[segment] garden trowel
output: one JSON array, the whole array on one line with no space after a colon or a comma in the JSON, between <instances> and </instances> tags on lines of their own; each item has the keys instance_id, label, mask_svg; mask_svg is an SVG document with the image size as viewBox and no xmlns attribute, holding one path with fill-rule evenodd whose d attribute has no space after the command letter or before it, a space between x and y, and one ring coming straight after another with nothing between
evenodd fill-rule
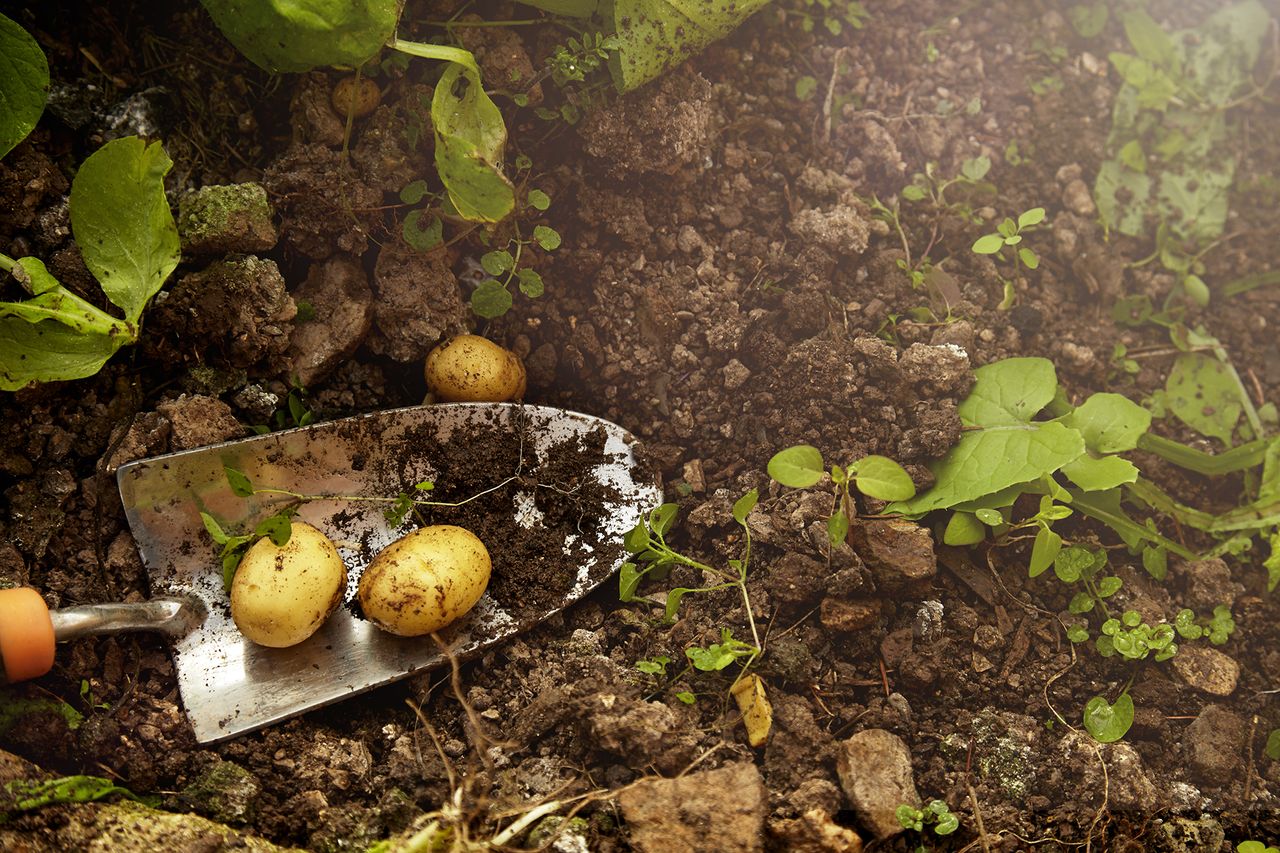
<instances>
[{"instance_id":1,"label":"garden trowel","mask_svg":"<svg viewBox=\"0 0 1280 853\"><path fill-rule=\"evenodd\" d=\"M440 447L462 443L471 459L500 455L493 442L519 440L520 468L502 489L510 495L511 525L539 524L534 493L551 451L576 442L583 450L581 479L593 480L601 516L565 535L558 558L577 572L565 594L548 605L544 597L502 604L487 591L473 610L439 634L449 653L465 658L503 641L583 597L624 563L622 537L662 498L655 476L637 459L638 441L619 426L595 417L552 408L515 404L466 403L415 407L360 416L162 456L120 466L117 477L128 521L150 578L154 598L147 603L91 605L50 612L31 589L0 590L0 655L8 681L38 676L52 667L54 642L86 635L144 629L161 631L174 638L174 656L181 695L198 741L212 744L447 662L448 656L431 637L406 638L389 635L344 606L302 644L281 649L258 646L244 638L233 624L217 549L210 541L201 513L206 513L227 529L244 530L278 510L285 499L264 489L279 489L304 495L394 496L418 483L446 478ZM408 530L387 518L384 503L343 500L308 500L297 506L297 517L321 529L336 543L350 573L346 603L354 597L360 572L373 554ZM227 471L240 472L258 491L247 497L234 493ZM477 492L493 484L475 483Z\"/></svg>"}]
</instances>

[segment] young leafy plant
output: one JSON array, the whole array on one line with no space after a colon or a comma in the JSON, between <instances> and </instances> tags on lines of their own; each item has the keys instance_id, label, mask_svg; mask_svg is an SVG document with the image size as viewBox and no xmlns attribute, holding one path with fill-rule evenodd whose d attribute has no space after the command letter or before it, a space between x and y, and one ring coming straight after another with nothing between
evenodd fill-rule
<instances>
[{"instance_id":1,"label":"young leafy plant","mask_svg":"<svg viewBox=\"0 0 1280 853\"><path fill-rule=\"evenodd\" d=\"M164 192L163 180L172 164L159 142L148 144L136 137L126 137L107 143L83 162L72 183L69 205L72 232L86 264L110 302L121 310L123 317L114 316L60 284L37 258L0 256L0 269L11 272L31 297L21 302L0 302L0 390L16 390L31 383L76 379L95 374L120 347L137 342L143 310L181 259L177 229Z\"/></svg>"},{"instance_id":2,"label":"young leafy plant","mask_svg":"<svg viewBox=\"0 0 1280 853\"><path fill-rule=\"evenodd\" d=\"M49 86L49 71L46 57L36 41L16 22L0 13L0 158L4 157L34 129L44 110Z\"/></svg>"},{"instance_id":3,"label":"young leafy plant","mask_svg":"<svg viewBox=\"0 0 1280 853\"><path fill-rule=\"evenodd\" d=\"M955 832L959 827L959 818L951 812L946 802L935 798L923 807L916 807L906 803L900 804L895 811L895 815L903 829L923 833L928 826L937 836L946 836Z\"/></svg>"},{"instance_id":4,"label":"young leafy plant","mask_svg":"<svg viewBox=\"0 0 1280 853\"><path fill-rule=\"evenodd\" d=\"M884 456L869 455L844 466L832 464L830 475L836 490L835 505L828 521L828 538L833 545L845 539L854 511L850 493L851 485L864 495L883 501L905 501L915 496L915 488L910 477L899 464ZM825 465L821 452L811 445L798 445L776 452L767 465L768 474L778 483L795 488L808 488L818 483L826 472Z\"/></svg>"}]
</instances>

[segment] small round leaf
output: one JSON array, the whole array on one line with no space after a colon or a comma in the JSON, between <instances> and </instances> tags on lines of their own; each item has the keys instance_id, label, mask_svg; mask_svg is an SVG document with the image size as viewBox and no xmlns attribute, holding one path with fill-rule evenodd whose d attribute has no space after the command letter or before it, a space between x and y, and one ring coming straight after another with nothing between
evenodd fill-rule
<instances>
[{"instance_id":1,"label":"small round leaf","mask_svg":"<svg viewBox=\"0 0 1280 853\"><path fill-rule=\"evenodd\" d=\"M770 460L766 468L771 478L783 485L798 488L806 488L814 485L823 477L824 465L821 453L818 449L810 445L797 445L778 452Z\"/></svg>"}]
</instances>

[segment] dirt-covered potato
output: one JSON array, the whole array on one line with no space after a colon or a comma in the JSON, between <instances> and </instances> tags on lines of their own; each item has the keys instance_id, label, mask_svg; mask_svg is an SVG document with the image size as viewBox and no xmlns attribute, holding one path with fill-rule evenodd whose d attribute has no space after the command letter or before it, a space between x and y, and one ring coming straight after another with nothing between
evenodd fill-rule
<instances>
[{"instance_id":1,"label":"dirt-covered potato","mask_svg":"<svg viewBox=\"0 0 1280 853\"><path fill-rule=\"evenodd\" d=\"M334 545L325 534L305 522L293 521L289 541L281 548L265 536L249 548L236 571L231 590L231 613L237 628L251 641L265 646L281 648L297 644L314 634L342 601L347 585L346 568Z\"/></svg>"},{"instance_id":2,"label":"dirt-covered potato","mask_svg":"<svg viewBox=\"0 0 1280 853\"><path fill-rule=\"evenodd\" d=\"M497 402L517 400L523 397L526 387L526 372L523 363L514 353L483 337L472 335L460 335L435 347L427 357L424 370L428 390L438 399L445 402Z\"/></svg>"},{"instance_id":3,"label":"dirt-covered potato","mask_svg":"<svg viewBox=\"0 0 1280 853\"><path fill-rule=\"evenodd\" d=\"M471 609L484 594L491 572L491 560L483 542L467 529L451 525L435 525L420 528L392 543L378 553L365 570L360 580L358 597L365 616L383 629L400 636L419 636L438 630L453 622Z\"/></svg>"}]
</instances>

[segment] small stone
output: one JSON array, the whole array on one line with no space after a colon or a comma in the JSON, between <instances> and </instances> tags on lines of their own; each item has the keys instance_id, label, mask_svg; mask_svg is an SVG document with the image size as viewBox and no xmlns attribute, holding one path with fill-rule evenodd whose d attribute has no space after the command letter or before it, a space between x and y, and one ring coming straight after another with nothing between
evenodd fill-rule
<instances>
[{"instance_id":1,"label":"small stone","mask_svg":"<svg viewBox=\"0 0 1280 853\"><path fill-rule=\"evenodd\" d=\"M261 793L261 786L252 773L232 761L217 760L200 774L196 779L179 794L179 799L185 806L206 817L225 823L247 822L256 812L258 798Z\"/></svg>"},{"instance_id":2,"label":"small stone","mask_svg":"<svg viewBox=\"0 0 1280 853\"><path fill-rule=\"evenodd\" d=\"M972 652L972 667L974 672L979 673L989 671L994 666L988 658L979 652Z\"/></svg>"},{"instance_id":3,"label":"small stone","mask_svg":"<svg viewBox=\"0 0 1280 853\"><path fill-rule=\"evenodd\" d=\"M1085 217L1092 217L1096 212L1096 207L1089 189L1083 180L1076 179L1069 182L1063 190L1062 202L1065 207L1080 216Z\"/></svg>"},{"instance_id":4,"label":"small stone","mask_svg":"<svg viewBox=\"0 0 1280 853\"><path fill-rule=\"evenodd\" d=\"M1188 726L1183 743L1188 762L1193 773L1190 781L1198 785L1224 786L1230 783L1240 770L1248 728L1243 718L1222 706L1211 704L1204 707L1197 718Z\"/></svg>"},{"instance_id":5,"label":"small stone","mask_svg":"<svg viewBox=\"0 0 1280 853\"><path fill-rule=\"evenodd\" d=\"M880 617L880 605L878 599L865 599L849 600L832 597L822 599L820 610L820 617L822 625L829 630L844 633L856 633L875 624Z\"/></svg>"},{"instance_id":6,"label":"small stone","mask_svg":"<svg viewBox=\"0 0 1280 853\"><path fill-rule=\"evenodd\" d=\"M673 850L714 850L729 853L752 853L763 850L763 828L768 805L768 798L757 767L751 763L736 763L718 769L693 773L673 779L653 778L638 782L620 793L618 801L630 832L629 844L640 853L666 853Z\"/></svg>"},{"instance_id":7,"label":"small stone","mask_svg":"<svg viewBox=\"0 0 1280 853\"><path fill-rule=\"evenodd\" d=\"M704 493L706 489L705 473L702 459L693 459L683 464L682 474L683 480L689 487L692 493L699 494Z\"/></svg>"},{"instance_id":8,"label":"small stone","mask_svg":"<svg viewBox=\"0 0 1280 853\"><path fill-rule=\"evenodd\" d=\"M171 426L171 450L183 450L215 444L243 436L247 429L236 419L230 406L218 399L199 395L183 395L177 399L158 404L157 411L168 420Z\"/></svg>"},{"instance_id":9,"label":"small stone","mask_svg":"<svg viewBox=\"0 0 1280 853\"><path fill-rule=\"evenodd\" d=\"M1239 665L1233 658L1211 647L1187 644L1179 647L1177 654L1172 658L1173 669L1192 687L1206 693L1217 696L1227 696L1234 692L1237 685L1240 672Z\"/></svg>"},{"instance_id":10,"label":"small stone","mask_svg":"<svg viewBox=\"0 0 1280 853\"><path fill-rule=\"evenodd\" d=\"M896 816L896 808L903 803L919 804L920 798L914 783L910 751L901 738L884 729L868 729L855 734L839 745L837 756L837 771L846 796L863 824L881 840L904 831Z\"/></svg>"},{"instance_id":11,"label":"small stone","mask_svg":"<svg viewBox=\"0 0 1280 853\"><path fill-rule=\"evenodd\" d=\"M1175 572L1186 578L1187 588L1185 599L1186 606L1196 611L1198 615L1205 611L1211 611L1215 606L1233 603L1236 596L1243 592L1243 586L1234 582L1230 568L1223 559L1215 557L1207 559L1181 562L1175 566Z\"/></svg>"},{"instance_id":12,"label":"small stone","mask_svg":"<svg viewBox=\"0 0 1280 853\"><path fill-rule=\"evenodd\" d=\"M907 348L900 358L898 363L905 380L918 389L921 394L932 397L963 397L974 382L968 355L965 349L955 344L930 345L917 343Z\"/></svg>"},{"instance_id":13,"label":"small stone","mask_svg":"<svg viewBox=\"0 0 1280 853\"><path fill-rule=\"evenodd\" d=\"M863 841L856 832L835 823L830 814L819 809L810 809L794 819L783 819L772 821L769 826L770 834L782 843L784 849L793 853L862 853Z\"/></svg>"},{"instance_id":14,"label":"small stone","mask_svg":"<svg viewBox=\"0 0 1280 853\"><path fill-rule=\"evenodd\" d=\"M207 186L185 194L179 201L178 229L183 250L191 254L255 253L267 251L275 247L278 237L272 219L273 214L264 187L255 183Z\"/></svg>"},{"instance_id":15,"label":"small stone","mask_svg":"<svg viewBox=\"0 0 1280 853\"><path fill-rule=\"evenodd\" d=\"M340 254L313 265L305 281L292 293L301 314L296 320L287 355L289 362L288 374L304 387L311 387L357 349L371 327L373 312L373 297L364 268L353 258Z\"/></svg>"},{"instance_id":16,"label":"small stone","mask_svg":"<svg viewBox=\"0 0 1280 853\"><path fill-rule=\"evenodd\" d=\"M626 757L633 766L642 766L649 763L660 754L667 745L666 740L677 725L677 717L673 710L661 702L648 702L601 693L586 701L586 713L594 745L603 750Z\"/></svg>"},{"instance_id":17,"label":"small stone","mask_svg":"<svg viewBox=\"0 0 1280 853\"><path fill-rule=\"evenodd\" d=\"M850 528L850 541L854 549L865 562L884 592L906 592L924 587L938 573L933 540L930 531L913 522L897 519L855 521Z\"/></svg>"},{"instance_id":18,"label":"small stone","mask_svg":"<svg viewBox=\"0 0 1280 853\"><path fill-rule=\"evenodd\" d=\"M727 391L734 391L741 387L751 377L751 371L737 359L731 359L722 370L724 378L724 386Z\"/></svg>"},{"instance_id":19,"label":"small stone","mask_svg":"<svg viewBox=\"0 0 1280 853\"><path fill-rule=\"evenodd\" d=\"M977 627L973 636L973 642L979 648L985 651L991 651L998 647L1003 641L1003 634L996 626L984 624Z\"/></svg>"}]
</instances>

